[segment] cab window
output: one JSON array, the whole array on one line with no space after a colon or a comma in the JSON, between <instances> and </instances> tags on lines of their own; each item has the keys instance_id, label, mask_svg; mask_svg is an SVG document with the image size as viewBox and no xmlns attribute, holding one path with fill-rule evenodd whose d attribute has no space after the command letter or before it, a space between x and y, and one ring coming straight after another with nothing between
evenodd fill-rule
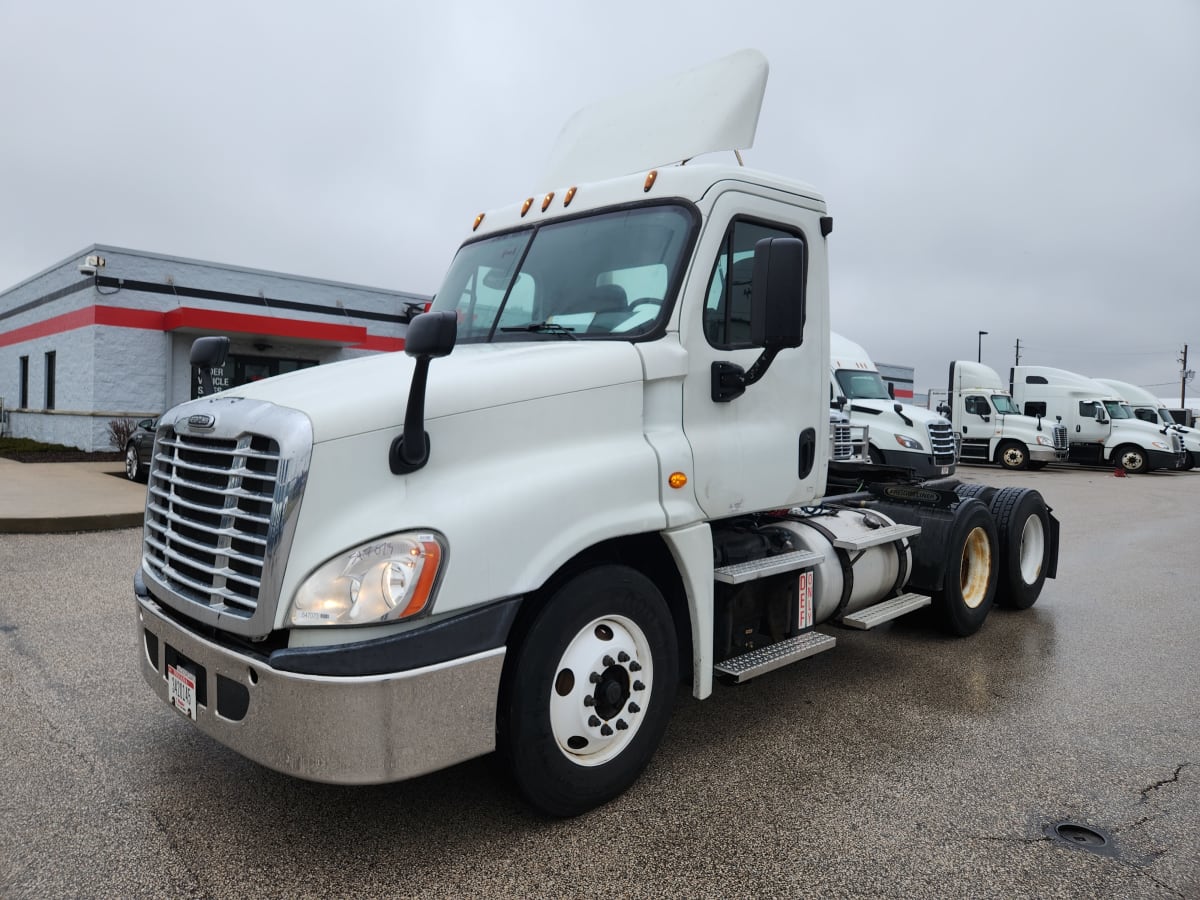
<instances>
[{"instance_id":1,"label":"cab window","mask_svg":"<svg viewBox=\"0 0 1200 900\"><path fill-rule=\"evenodd\" d=\"M759 240L777 237L803 238L799 233L779 227L742 219L735 219L726 234L713 269L708 288L704 312L704 332L710 344L721 349L751 348L751 295L754 261L754 247Z\"/></svg>"}]
</instances>

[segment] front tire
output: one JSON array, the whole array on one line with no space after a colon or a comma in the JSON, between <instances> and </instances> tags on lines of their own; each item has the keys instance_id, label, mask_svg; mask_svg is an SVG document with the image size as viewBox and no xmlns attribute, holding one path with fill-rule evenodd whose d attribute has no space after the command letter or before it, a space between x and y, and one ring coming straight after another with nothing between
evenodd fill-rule
<instances>
[{"instance_id":1,"label":"front tire","mask_svg":"<svg viewBox=\"0 0 1200 900\"><path fill-rule=\"evenodd\" d=\"M574 816L601 805L626 790L646 767L665 731L678 682L678 651L671 613L658 588L640 572L621 565L601 565L574 576L551 593L523 629L505 667L498 720L499 746L506 757L518 787L532 805L551 816Z\"/></svg>"},{"instance_id":2,"label":"front tire","mask_svg":"<svg viewBox=\"0 0 1200 900\"><path fill-rule=\"evenodd\" d=\"M1117 464L1129 474L1142 474L1149 471L1150 467L1146 453L1143 449L1134 445L1124 445L1119 447L1114 456Z\"/></svg>"},{"instance_id":3,"label":"front tire","mask_svg":"<svg viewBox=\"0 0 1200 900\"><path fill-rule=\"evenodd\" d=\"M125 473L128 480L137 482L144 481L146 476L145 468L141 462L137 447L133 442L129 442L126 446L125 451Z\"/></svg>"},{"instance_id":4,"label":"front tire","mask_svg":"<svg viewBox=\"0 0 1200 900\"><path fill-rule=\"evenodd\" d=\"M1006 441L998 447L996 460L1004 468L1010 470L1026 470L1029 466L1028 448L1023 444L1015 441Z\"/></svg>"}]
</instances>

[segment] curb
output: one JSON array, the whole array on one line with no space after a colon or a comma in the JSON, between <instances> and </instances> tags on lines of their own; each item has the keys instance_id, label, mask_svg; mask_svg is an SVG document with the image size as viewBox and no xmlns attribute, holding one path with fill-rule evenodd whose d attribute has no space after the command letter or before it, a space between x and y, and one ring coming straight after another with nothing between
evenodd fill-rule
<instances>
[{"instance_id":1,"label":"curb","mask_svg":"<svg viewBox=\"0 0 1200 900\"><path fill-rule=\"evenodd\" d=\"M140 511L136 513L125 513L56 517L0 518L0 534L41 534L83 532L115 530L136 527L141 527L144 523L144 512Z\"/></svg>"}]
</instances>

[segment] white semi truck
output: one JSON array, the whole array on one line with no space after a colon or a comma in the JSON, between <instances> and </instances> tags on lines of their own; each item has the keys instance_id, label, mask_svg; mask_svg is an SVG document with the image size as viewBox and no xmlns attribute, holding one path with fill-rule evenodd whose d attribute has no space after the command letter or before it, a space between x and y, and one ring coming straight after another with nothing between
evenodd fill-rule
<instances>
[{"instance_id":1,"label":"white semi truck","mask_svg":"<svg viewBox=\"0 0 1200 900\"><path fill-rule=\"evenodd\" d=\"M1131 473L1144 473L1157 468L1179 469L1185 466L1188 458L1178 434L1136 418L1112 388L1079 374L1057 368L1038 366L1018 366L1010 369L1010 388L1013 399L1025 414L1057 421L1066 426L1068 434L1068 461L1088 465L1113 465Z\"/></svg>"},{"instance_id":2,"label":"white semi truck","mask_svg":"<svg viewBox=\"0 0 1200 900\"><path fill-rule=\"evenodd\" d=\"M1159 427L1174 431L1179 434L1188 455L1183 468L1191 469L1200 463L1200 430L1176 423L1168 407L1149 391L1137 385L1119 380L1097 378L1096 381L1109 387L1127 404L1136 417Z\"/></svg>"},{"instance_id":3,"label":"white semi truck","mask_svg":"<svg viewBox=\"0 0 1200 900\"><path fill-rule=\"evenodd\" d=\"M830 421L827 241L832 225L822 197L810 186L736 165L672 165L705 152L752 146L767 64L756 51L743 51L624 101L587 109L566 127L544 189L476 219L428 313L411 321L405 351L322 366L201 397L161 416L149 476L142 560L135 579L138 656L147 684L193 726L266 767L332 784L403 780L499 749L529 802L551 815L573 815L611 799L637 779L662 738L681 677L699 700L711 695L716 680L743 681L836 646L836 634L817 625L868 628L924 606L947 632L963 635L978 631L995 602L1030 607L1057 566L1058 524L1037 491L897 480L838 497L826 492ZM223 353L222 337L197 340L192 361L201 374Z\"/></svg>"},{"instance_id":4,"label":"white semi truck","mask_svg":"<svg viewBox=\"0 0 1200 900\"><path fill-rule=\"evenodd\" d=\"M912 405L897 402L885 385L876 366L863 347L835 332L830 334L831 387L833 404L848 412L852 425L868 428L869 458L876 464L906 467L922 478L935 478L953 475L956 463L956 445L951 424L943 415Z\"/></svg>"},{"instance_id":5,"label":"white semi truck","mask_svg":"<svg viewBox=\"0 0 1200 900\"><path fill-rule=\"evenodd\" d=\"M1050 462L1066 460L1068 453L1068 429L1059 423L1021 414L998 374L985 364L964 360L955 360L950 363L948 395L950 407L949 414L961 442L960 460L964 462L995 463L1007 469L1040 469Z\"/></svg>"}]
</instances>

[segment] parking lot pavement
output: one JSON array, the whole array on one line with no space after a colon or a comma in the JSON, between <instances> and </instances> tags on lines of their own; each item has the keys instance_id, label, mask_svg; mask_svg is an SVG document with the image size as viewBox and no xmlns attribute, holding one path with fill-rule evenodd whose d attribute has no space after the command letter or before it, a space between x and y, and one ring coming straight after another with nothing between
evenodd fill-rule
<instances>
[{"instance_id":1,"label":"parking lot pavement","mask_svg":"<svg viewBox=\"0 0 1200 900\"><path fill-rule=\"evenodd\" d=\"M272 773L215 744L153 696L138 672L131 580L139 556L139 530L53 535L0 535L0 874L0 896L7 898L98 896L197 897L453 896L1178 898L1200 896L1200 612L1193 565L1200 473L1166 473L1120 479L1103 470L1019 473L969 468L965 479L1041 489L1063 525L1060 571L1031 611L994 611L977 636L945 639L911 616L869 632L837 630L838 648L698 702L681 688L672 724L650 769L631 790L605 807L573 820L548 821L527 810L491 757L395 786L349 788L307 783ZM1066 820L1096 829L1111 839L1103 854L1049 836L1053 826Z\"/></svg>"},{"instance_id":2,"label":"parking lot pavement","mask_svg":"<svg viewBox=\"0 0 1200 900\"><path fill-rule=\"evenodd\" d=\"M144 513L146 485L126 480L122 462L40 463L24 463L0 457L0 533L48 533L102 530L140 526Z\"/></svg>"}]
</instances>

